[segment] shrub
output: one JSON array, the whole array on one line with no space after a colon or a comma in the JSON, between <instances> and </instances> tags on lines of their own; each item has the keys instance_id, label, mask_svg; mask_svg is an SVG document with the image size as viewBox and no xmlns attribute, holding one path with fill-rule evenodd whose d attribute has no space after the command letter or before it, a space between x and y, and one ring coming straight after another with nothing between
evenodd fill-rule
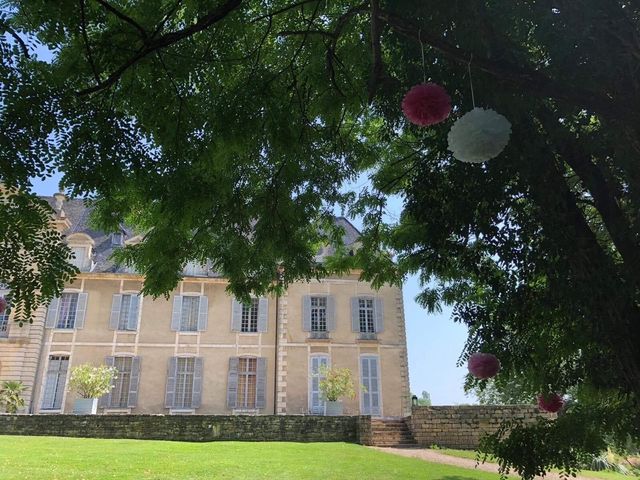
<instances>
[{"instance_id":1,"label":"shrub","mask_svg":"<svg viewBox=\"0 0 640 480\"><path fill-rule=\"evenodd\" d=\"M0 388L0 404L4 405L6 413L15 414L19 408L24 407L25 403L22 394L26 388L21 381L13 381L9 380L3 382Z\"/></svg>"},{"instance_id":2,"label":"shrub","mask_svg":"<svg viewBox=\"0 0 640 480\"><path fill-rule=\"evenodd\" d=\"M319 386L322 396L328 401L337 401L341 398L355 398L355 390L351 370L347 368L330 368L322 366L319 371L321 376L325 378L319 382Z\"/></svg>"},{"instance_id":3,"label":"shrub","mask_svg":"<svg viewBox=\"0 0 640 480\"><path fill-rule=\"evenodd\" d=\"M103 365L96 367L88 364L78 366L73 369L69 381L69 385L71 389L76 391L82 398L97 398L109 393L112 387L112 382L116 377L117 369Z\"/></svg>"}]
</instances>

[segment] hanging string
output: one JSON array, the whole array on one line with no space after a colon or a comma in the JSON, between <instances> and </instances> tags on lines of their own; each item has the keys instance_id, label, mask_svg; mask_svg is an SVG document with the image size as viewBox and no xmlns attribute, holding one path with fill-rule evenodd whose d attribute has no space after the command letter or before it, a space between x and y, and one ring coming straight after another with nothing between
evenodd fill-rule
<instances>
[{"instance_id":1,"label":"hanging string","mask_svg":"<svg viewBox=\"0 0 640 480\"><path fill-rule=\"evenodd\" d=\"M426 75L425 58L424 47L423 43L421 39L421 30L420 28L418 34L421 50L422 63L423 79L423 83L426 83Z\"/></svg>"},{"instance_id":2,"label":"hanging string","mask_svg":"<svg viewBox=\"0 0 640 480\"><path fill-rule=\"evenodd\" d=\"M475 101L474 91L472 79L471 70L471 64L473 57L473 53L470 54L470 59L468 63L468 73L470 85L470 87L472 99L473 108L476 108Z\"/></svg>"}]
</instances>

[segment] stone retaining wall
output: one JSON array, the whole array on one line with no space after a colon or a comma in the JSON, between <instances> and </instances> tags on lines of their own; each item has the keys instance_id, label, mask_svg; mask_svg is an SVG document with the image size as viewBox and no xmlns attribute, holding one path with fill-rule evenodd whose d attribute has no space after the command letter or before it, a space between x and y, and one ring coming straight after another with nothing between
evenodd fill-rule
<instances>
[{"instance_id":1,"label":"stone retaining wall","mask_svg":"<svg viewBox=\"0 0 640 480\"><path fill-rule=\"evenodd\" d=\"M504 420L517 420L527 423L534 422L538 417L555 418L555 414L541 412L535 405L487 406L474 405L470 406L452 406L412 407L411 427L414 438L419 445L427 447L434 445L447 448L468 449L475 449L478 445L480 438L485 434L495 432Z\"/></svg>"},{"instance_id":2,"label":"stone retaining wall","mask_svg":"<svg viewBox=\"0 0 640 480\"><path fill-rule=\"evenodd\" d=\"M255 441L332 442L360 442L360 425L367 426L369 417L348 416L336 417L310 416L260 416L156 415L0 415L0 435L29 435L109 438L147 439L189 441L218 441L222 440Z\"/></svg>"}]
</instances>

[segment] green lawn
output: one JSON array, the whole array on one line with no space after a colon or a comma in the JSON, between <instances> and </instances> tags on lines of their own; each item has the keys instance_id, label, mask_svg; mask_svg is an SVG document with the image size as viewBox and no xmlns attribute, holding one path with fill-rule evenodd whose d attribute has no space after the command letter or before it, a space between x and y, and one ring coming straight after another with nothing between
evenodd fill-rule
<instances>
[{"instance_id":1,"label":"green lawn","mask_svg":"<svg viewBox=\"0 0 640 480\"><path fill-rule=\"evenodd\" d=\"M36 480L107 479L208 479L330 479L363 478L367 480L386 479L471 480L497 480L499 476L485 472L427 463L423 461L380 452L357 445L341 443L258 443L226 442L197 443L151 441L83 439L73 438L0 436L0 476L2 480L32 479Z\"/></svg>"},{"instance_id":2,"label":"green lawn","mask_svg":"<svg viewBox=\"0 0 640 480\"><path fill-rule=\"evenodd\" d=\"M579 472L581 476L595 478L593 479L614 480L632 480L636 478L634 475L628 476L614 472L600 471L585 471L587 470ZM476 452L469 450L439 449L436 452L456 457L465 458L476 460ZM488 458L486 462L491 462L492 458Z\"/></svg>"}]
</instances>

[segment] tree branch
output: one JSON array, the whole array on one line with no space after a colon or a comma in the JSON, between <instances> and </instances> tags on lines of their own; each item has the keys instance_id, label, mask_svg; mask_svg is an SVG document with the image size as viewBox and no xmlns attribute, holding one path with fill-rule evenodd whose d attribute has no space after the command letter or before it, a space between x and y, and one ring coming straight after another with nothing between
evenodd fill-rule
<instances>
[{"instance_id":1,"label":"tree branch","mask_svg":"<svg viewBox=\"0 0 640 480\"><path fill-rule=\"evenodd\" d=\"M94 86L77 92L77 95L82 96L101 91L116 83L123 73L129 68L150 54L162 48L172 45L201 31L206 29L212 25L223 19L230 13L237 9L242 4L242 0L230 0L199 19L188 27L177 31L168 33L145 43L140 51L110 74L104 81L100 82Z\"/></svg>"},{"instance_id":2,"label":"tree branch","mask_svg":"<svg viewBox=\"0 0 640 480\"><path fill-rule=\"evenodd\" d=\"M23 53L26 58L30 58L29 50L26 44L22 38L18 35L16 31L7 24L5 22L2 26L7 33L13 37L20 47Z\"/></svg>"},{"instance_id":3,"label":"tree branch","mask_svg":"<svg viewBox=\"0 0 640 480\"><path fill-rule=\"evenodd\" d=\"M525 89L531 93L544 98L552 98L563 101L582 108L587 108L610 119L631 122L637 122L637 112L629 106L613 100L596 92L586 91L575 85L567 86L548 77L540 72L506 62L494 61L474 55L473 66L499 79L513 84ZM469 61L471 53L447 42L440 37L430 34L424 29L420 29L411 21L384 11L379 11L379 18L384 21L398 33L416 41L421 41L453 60L466 65Z\"/></svg>"},{"instance_id":4,"label":"tree branch","mask_svg":"<svg viewBox=\"0 0 640 480\"><path fill-rule=\"evenodd\" d=\"M121 12L111 5L105 0L95 0L107 10L123 21L129 24L139 31L143 39L147 39L147 33L145 29L138 23L135 20Z\"/></svg>"},{"instance_id":5,"label":"tree branch","mask_svg":"<svg viewBox=\"0 0 640 480\"><path fill-rule=\"evenodd\" d=\"M379 0L370 0L371 14L371 41L373 58L368 89L368 101L371 103L376 93L378 87L378 83L383 74L384 68L381 51L381 29L379 15L380 9Z\"/></svg>"},{"instance_id":6,"label":"tree branch","mask_svg":"<svg viewBox=\"0 0 640 480\"><path fill-rule=\"evenodd\" d=\"M101 80L92 55L86 30L85 0L79 0L81 17L80 24L80 28L86 51L88 61L90 65L94 75L96 81L98 84Z\"/></svg>"}]
</instances>

